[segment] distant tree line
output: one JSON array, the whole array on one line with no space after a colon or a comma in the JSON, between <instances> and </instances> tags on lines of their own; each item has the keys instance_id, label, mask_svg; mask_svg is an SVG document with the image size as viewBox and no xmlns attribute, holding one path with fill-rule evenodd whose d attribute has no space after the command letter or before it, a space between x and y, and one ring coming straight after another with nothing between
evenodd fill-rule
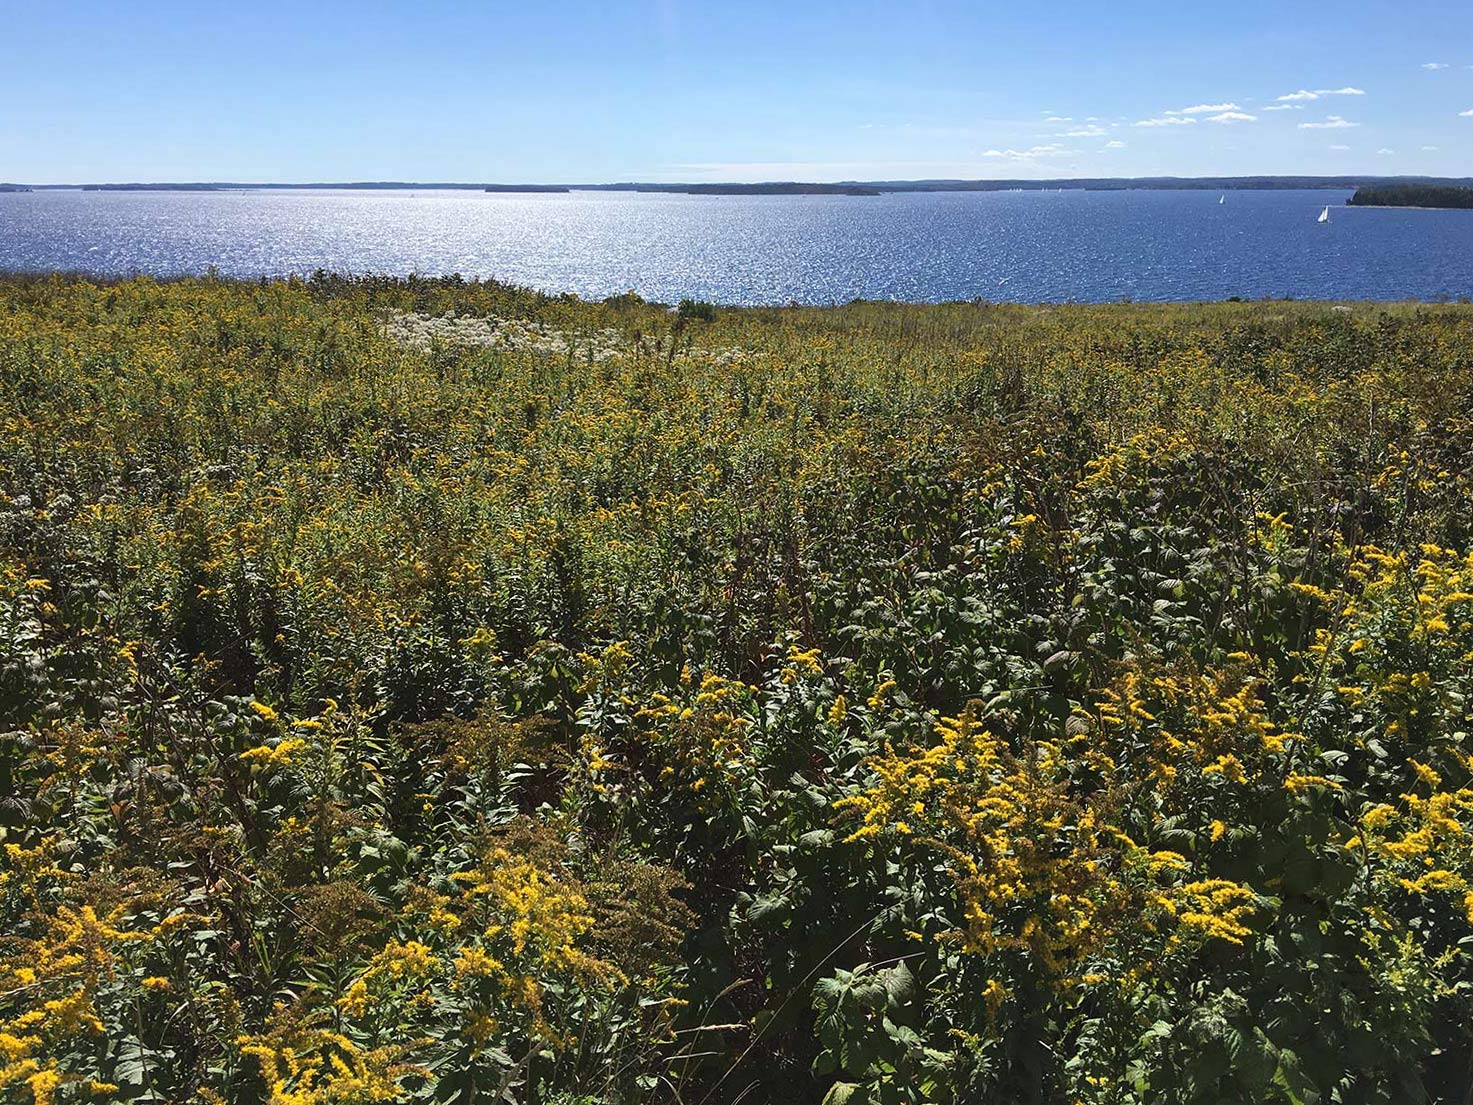
<instances>
[{"instance_id":1,"label":"distant tree line","mask_svg":"<svg viewBox=\"0 0 1473 1105\"><path fill-rule=\"evenodd\" d=\"M1347 205L1473 209L1473 188L1441 185L1409 184L1396 184L1359 188L1349 201Z\"/></svg>"},{"instance_id":2,"label":"distant tree line","mask_svg":"<svg viewBox=\"0 0 1473 1105\"><path fill-rule=\"evenodd\" d=\"M1473 185L1473 178L1326 176L1213 176L1209 177L1084 177L1045 179L947 179L851 181L824 183L780 181L748 183L643 182L522 184L385 181L291 183L271 182L139 182L56 185L0 184L0 190L39 190L76 189L111 191L185 191L259 189L330 190L474 190L490 192L619 191L701 194L826 194L869 195L894 192L1041 190L1199 189L1212 191L1237 190L1395 188L1428 186L1468 188Z\"/></svg>"}]
</instances>

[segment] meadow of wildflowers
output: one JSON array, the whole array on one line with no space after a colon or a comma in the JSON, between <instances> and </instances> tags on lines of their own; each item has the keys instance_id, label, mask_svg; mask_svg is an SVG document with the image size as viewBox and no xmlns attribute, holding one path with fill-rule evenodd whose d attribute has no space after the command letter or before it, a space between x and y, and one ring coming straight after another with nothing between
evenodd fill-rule
<instances>
[{"instance_id":1,"label":"meadow of wildflowers","mask_svg":"<svg viewBox=\"0 0 1473 1105\"><path fill-rule=\"evenodd\" d=\"M485 283L324 277L292 282L3 280L0 292L0 1102L329 1103L1132 1103L1468 1101L1473 1080L1473 308L1280 303L1087 307L907 306L667 311L629 295L593 304Z\"/></svg>"}]
</instances>

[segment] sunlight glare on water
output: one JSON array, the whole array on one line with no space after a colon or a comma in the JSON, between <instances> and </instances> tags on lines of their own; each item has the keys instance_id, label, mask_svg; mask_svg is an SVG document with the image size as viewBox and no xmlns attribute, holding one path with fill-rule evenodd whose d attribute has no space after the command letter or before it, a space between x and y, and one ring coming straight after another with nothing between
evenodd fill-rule
<instances>
[{"instance_id":1,"label":"sunlight glare on water","mask_svg":"<svg viewBox=\"0 0 1473 1105\"><path fill-rule=\"evenodd\" d=\"M500 194L469 191L282 190L213 192L43 192L0 194L0 270L66 270L108 275L202 273L212 268L231 276L306 274L320 268L339 272L489 277L550 291L600 297L630 290L664 303L690 297L735 304L826 303L862 298L931 301L969 299L1024 301L1207 300L1232 296L1331 299L1445 299L1473 294L1473 212L1343 208L1345 191L1237 191L1219 205L1217 191L1046 191L891 194L879 196L707 196L598 192ZM1328 201L1334 217L1322 226L1315 218Z\"/></svg>"}]
</instances>

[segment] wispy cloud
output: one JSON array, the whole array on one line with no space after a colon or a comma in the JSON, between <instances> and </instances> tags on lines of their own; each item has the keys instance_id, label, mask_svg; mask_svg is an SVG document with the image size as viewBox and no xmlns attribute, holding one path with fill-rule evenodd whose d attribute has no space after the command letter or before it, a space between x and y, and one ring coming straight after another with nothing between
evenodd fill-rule
<instances>
[{"instance_id":1,"label":"wispy cloud","mask_svg":"<svg viewBox=\"0 0 1473 1105\"><path fill-rule=\"evenodd\" d=\"M1107 132L1106 128L1093 124L1061 132L1061 137L1096 137L1105 135Z\"/></svg>"},{"instance_id":2,"label":"wispy cloud","mask_svg":"<svg viewBox=\"0 0 1473 1105\"><path fill-rule=\"evenodd\" d=\"M1278 104L1266 105L1260 110L1267 111L1303 110L1303 105L1298 103L1280 103Z\"/></svg>"},{"instance_id":3,"label":"wispy cloud","mask_svg":"<svg viewBox=\"0 0 1473 1105\"><path fill-rule=\"evenodd\" d=\"M1447 63L1431 61L1422 64L1421 67L1423 70L1434 71L1450 68Z\"/></svg>"},{"instance_id":4,"label":"wispy cloud","mask_svg":"<svg viewBox=\"0 0 1473 1105\"><path fill-rule=\"evenodd\" d=\"M1053 114L1049 114L1045 119L1044 122L1060 123L1073 121L1073 117L1067 117Z\"/></svg>"},{"instance_id":5,"label":"wispy cloud","mask_svg":"<svg viewBox=\"0 0 1473 1105\"><path fill-rule=\"evenodd\" d=\"M1329 115L1324 121L1316 122L1306 122L1298 124L1299 129L1343 129L1357 127L1358 123L1352 122L1338 115Z\"/></svg>"},{"instance_id":6,"label":"wispy cloud","mask_svg":"<svg viewBox=\"0 0 1473 1105\"><path fill-rule=\"evenodd\" d=\"M1395 150L1384 147L1377 150L1377 155L1395 155Z\"/></svg>"},{"instance_id":7,"label":"wispy cloud","mask_svg":"<svg viewBox=\"0 0 1473 1105\"><path fill-rule=\"evenodd\" d=\"M1257 116L1235 110L1230 110L1215 115L1207 116L1207 122L1226 124L1257 121Z\"/></svg>"},{"instance_id":8,"label":"wispy cloud","mask_svg":"<svg viewBox=\"0 0 1473 1105\"><path fill-rule=\"evenodd\" d=\"M1109 150L1122 149L1126 148L1126 143L1119 140L1111 140L1105 144L1104 149Z\"/></svg>"},{"instance_id":9,"label":"wispy cloud","mask_svg":"<svg viewBox=\"0 0 1473 1105\"><path fill-rule=\"evenodd\" d=\"M1321 89L1313 90L1301 89L1295 92L1277 97L1277 103L1299 103L1316 100L1326 96L1358 96L1365 95L1364 90L1351 86L1346 86L1338 89Z\"/></svg>"},{"instance_id":10,"label":"wispy cloud","mask_svg":"<svg viewBox=\"0 0 1473 1105\"><path fill-rule=\"evenodd\" d=\"M983 158L1017 161L1029 161L1044 157L1054 157L1077 153L1058 144L1036 145L1026 150L1010 149L989 149L980 153Z\"/></svg>"},{"instance_id":11,"label":"wispy cloud","mask_svg":"<svg viewBox=\"0 0 1473 1105\"><path fill-rule=\"evenodd\" d=\"M1425 145L1421 147L1421 152L1439 152L1440 147L1433 145Z\"/></svg>"},{"instance_id":12,"label":"wispy cloud","mask_svg":"<svg viewBox=\"0 0 1473 1105\"><path fill-rule=\"evenodd\" d=\"M1228 112L1240 110L1239 105L1231 101L1217 104L1199 104L1176 110L1168 110L1163 113L1168 116L1185 115L1195 115Z\"/></svg>"},{"instance_id":13,"label":"wispy cloud","mask_svg":"<svg viewBox=\"0 0 1473 1105\"><path fill-rule=\"evenodd\" d=\"M1459 117L1473 117L1473 108L1460 112L1459 113Z\"/></svg>"},{"instance_id":14,"label":"wispy cloud","mask_svg":"<svg viewBox=\"0 0 1473 1105\"><path fill-rule=\"evenodd\" d=\"M1340 144L1332 144L1329 148L1329 150L1342 152L1351 150L1351 146Z\"/></svg>"},{"instance_id":15,"label":"wispy cloud","mask_svg":"<svg viewBox=\"0 0 1473 1105\"><path fill-rule=\"evenodd\" d=\"M1195 116L1175 115L1153 118L1137 121L1131 125L1137 127L1157 127L1194 124L1198 121Z\"/></svg>"}]
</instances>

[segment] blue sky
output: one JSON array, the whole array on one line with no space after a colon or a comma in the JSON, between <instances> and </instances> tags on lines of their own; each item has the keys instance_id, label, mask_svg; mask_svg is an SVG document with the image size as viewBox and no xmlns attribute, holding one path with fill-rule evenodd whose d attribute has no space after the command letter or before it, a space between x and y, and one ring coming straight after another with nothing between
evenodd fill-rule
<instances>
[{"instance_id":1,"label":"blue sky","mask_svg":"<svg viewBox=\"0 0 1473 1105\"><path fill-rule=\"evenodd\" d=\"M1369 172L1473 175L1473 2L1195 3L992 3L615 0L511 3L302 0L251 3L0 1L0 179L42 183L137 180L435 180L502 181L725 180Z\"/></svg>"}]
</instances>

